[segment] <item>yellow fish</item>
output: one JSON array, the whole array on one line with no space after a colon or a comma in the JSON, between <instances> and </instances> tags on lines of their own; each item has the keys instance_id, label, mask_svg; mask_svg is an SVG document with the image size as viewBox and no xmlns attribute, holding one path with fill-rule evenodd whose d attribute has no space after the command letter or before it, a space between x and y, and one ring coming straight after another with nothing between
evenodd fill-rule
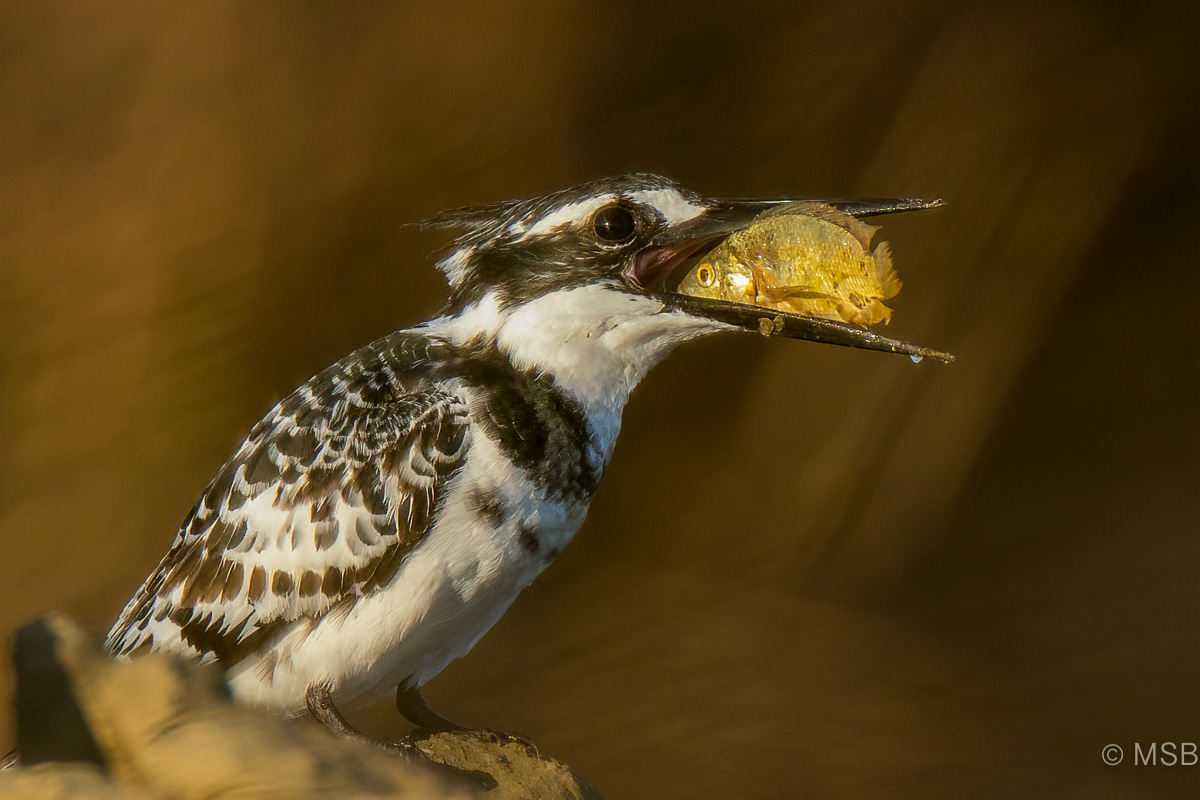
<instances>
[{"instance_id":1,"label":"yellow fish","mask_svg":"<svg viewBox=\"0 0 1200 800\"><path fill-rule=\"evenodd\" d=\"M748 227L734 233L706 255L686 274L676 291L689 295L754 305L865 326L889 322L892 311L882 302L896 295L903 284L894 270L888 244L882 241L871 250L871 239L878 228L822 203L803 202L785 204L759 215Z\"/></svg>"}]
</instances>

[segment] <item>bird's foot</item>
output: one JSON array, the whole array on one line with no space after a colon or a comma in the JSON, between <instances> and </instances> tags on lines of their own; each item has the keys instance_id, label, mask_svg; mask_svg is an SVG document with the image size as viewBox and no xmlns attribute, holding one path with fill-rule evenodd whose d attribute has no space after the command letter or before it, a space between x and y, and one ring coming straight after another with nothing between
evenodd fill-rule
<instances>
[{"instance_id":1,"label":"bird's foot","mask_svg":"<svg viewBox=\"0 0 1200 800\"><path fill-rule=\"evenodd\" d=\"M483 791L490 791L499 785L494 777L483 771L460 768L435 759L420 747L419 742L425 740L422 734L437 735L433 731L419 730L398 739L379 743L384 749L398 754L409 760L420 763L430 770L439 773L451 780L462 780Z\"/></svg>"},{"instance_id":2,"label":"bird's foot","mask_svg":"<svg viewBox=\"0 0 1200 800\"><path fill-rule=\"evenodd\" d=\"M430 709L424 700L419 687L408 683L402 683L397 687L396 702L397 708L405 718L422 729L414 733L420 740L424 740L437 733L454 733L474 736L480 740L499 746L507 744L517 744L536 757L541 756L532 741L518 733L469 728L454 723Z\"/></svg>"},{"instance_id":3,"label":"bird's foot","mask_svg":"<svg viewBox=\"0 0 1200 800\"><path fill-rule=\"evenodd\" d=\"M464 780L485 791L493 789L497 786L496 780L484 772L457 768L434 760L418 746L418 740L411 734L395 740L378 739L363 733L350 725L333 703L330 690L327 686L311 686L306 695L306 704L311 715L332 733L339 737L367 744L397 755L412 762L418 762L433 772L437 772L452 780Z\"/></svg>"},{"instance_id":4,"label":"bird's foot","mask_svg":"<svg viewBox=\"0 0 1200 800\"><path fill-rule=\"evenodd\" d=\"M499 731L488 729L480 729L468 731L483 740L499 746L510 744L521 746L534 757L541 758L540 753L532 740L519 733L511 731Z\"/></svg>"}]
</instances>

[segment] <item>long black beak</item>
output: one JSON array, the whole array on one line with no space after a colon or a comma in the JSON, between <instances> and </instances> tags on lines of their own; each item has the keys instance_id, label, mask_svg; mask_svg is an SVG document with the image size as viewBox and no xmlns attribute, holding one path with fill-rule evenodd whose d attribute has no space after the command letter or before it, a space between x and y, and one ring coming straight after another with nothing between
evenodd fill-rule
<instances>
[{"instance_id":1,"label":"long black beak","mask_svg":"<svg viewBox=\"0 0 1200 800\"><path fill-rule=\"evenodd\" d=\"M670 290L686 264L713 247L730 234L744 227L763 211L795 200L735 199L714 201L709 211L668 231L642 254L634 268L635 279L668 306L690 314L761 333L852 347L907 355L916 360L929 358L944 362L954 361L951 354L893 339L846 323L719 300L682 295ZM934 208L943 205L943 201L899 198L818 199L853 216L863 217Z\"/></svg>"}]
</instances>

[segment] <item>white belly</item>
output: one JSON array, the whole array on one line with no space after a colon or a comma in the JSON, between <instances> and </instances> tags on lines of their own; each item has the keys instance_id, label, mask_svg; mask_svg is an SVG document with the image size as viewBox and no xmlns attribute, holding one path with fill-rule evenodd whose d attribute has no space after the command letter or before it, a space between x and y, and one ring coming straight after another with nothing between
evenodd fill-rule
<instances>
[{"instance_id":1,"label":"white belly","mask_svg":"<svg viewBox=\"0 0 1200 800\"><path fill-rule=\"evenodd\" d=\"M407 556L392 583L316 621L299 624L273 645L238 664L228 675L232 690L241 701L289 712L304 710L306 689L321 682L332 686L334 701L343 707L366 704L406 680L420 687L453 660L465 654L493 626L519 592L533 580L580 527L587 505L567 505L545 499L539 490L499 454L493 442L476 431L468 460L453 486L429 536ZM479 514L465 498L476 487L496 490L506 510L506 518L498 527ZM522 531L537 529L538 547L533 548Z\"/></svg>"}]
</instances>

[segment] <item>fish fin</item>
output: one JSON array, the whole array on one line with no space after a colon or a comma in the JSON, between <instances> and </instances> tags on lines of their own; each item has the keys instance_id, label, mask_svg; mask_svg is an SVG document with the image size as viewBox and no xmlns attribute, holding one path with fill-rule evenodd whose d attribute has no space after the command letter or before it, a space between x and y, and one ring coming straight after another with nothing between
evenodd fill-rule
<instances>
[{"instance_id":1,"label":"fish fin","mask_svg":"<svg viewBox=\"0 0 1200 800\"><path fill-rule=\"evenodd\" d=\"M865 326L880 323L889 325L892 314L892 309L885 305L876 297L862 312L859 323Z\"/></svg>"},{"instance_id":2,"label":"fish fin","mask_svg":"<svg viewBox=\"0 0 1200 800\"><path fill-rule=\"evenodd\" d=\"M869 224L856 217L827 204L813 201L798 201L798 202L782 204L774 207L762 213L759 218L802 214L833 223L847 231L859 241L864 251L870 252L870 243L878 227Z\"/></svg>"},{"instance_id":3,"label":"fish fin","mask_svg":"<svg viewBox=\"0 0 1200 800\"><path fill-rule=\"evenodd\" d=\"M847 230L861 245L865 252L870 252L872 239L879 227L867 223L858 218L833 209L837 213L844 217L844 221L831 220Z\"/></svg>"},{"instance_id":4,"label":"fish fin","mask_svg":"<svg viewBox=\"0 0 1200 800\"><path fill-rule=\"evenodd\" d=\"M806 304L799 304L782 301L781 305L786 307L779 309L806 317L836 321L845 321L842 315L837 309L830 306L814 306Z\"/></svg>"},{"instance_id":5,"label":"fish fin","mask_svg":"<svg viewBox=\"0 0 1200 800\"><path fill-rule=\"evenodd\" d=\"M793 202L781 203L769 208L758 215L759 219L777 216L804 215L812 216L824 219L829 218L825 215L832 213L836 215L844 213L826 204L814 201L797 201Z\"/></svg>"},{"instance_id":6,"label":"fish fin","mask_svg":"<svg viewBox=\"0 0 1200 800\"><path fill-rule=\"evenodd\" d=\"M881 285L881 295L885 300L893 297L899 292L903 285L902 281L895 270L888 242L884 241L877 245L872 254Z\"/></svg>"},{"instance_id":7,"label":"fish fin","mask_svg":"<svg viewBox=\"0 0 1200 800\"><path fill-rule=\"evenodd\" d=\"M833 295L803 286L783 286L781 287L772 287L771 291L780 299L800 298L801 299L819 299L836 301L838 298Z\"/></svg>"}]
</instances>

